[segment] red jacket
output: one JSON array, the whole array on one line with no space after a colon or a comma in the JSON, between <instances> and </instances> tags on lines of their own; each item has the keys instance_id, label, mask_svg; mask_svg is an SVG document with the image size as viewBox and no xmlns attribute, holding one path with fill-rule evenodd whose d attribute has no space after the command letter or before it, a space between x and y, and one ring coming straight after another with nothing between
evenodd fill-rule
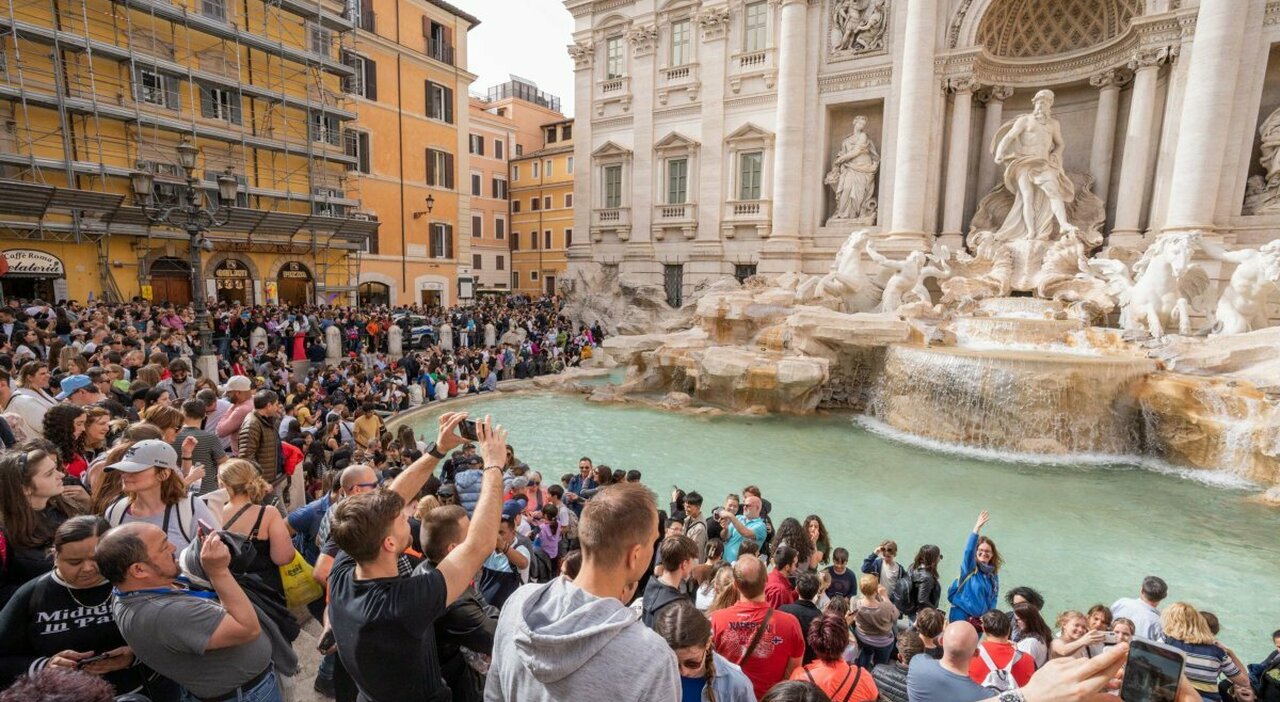
<instances>
[{"instance_id":1,"label":"red jacket","mask_svg":"<svg viewBox=\"0 0 1280 702\"><path fill-rule=\"evenodd\" d=\"M768 574L765 589L765 597L769 605L778 609L784 605L794 603L798 598L798 594L785 576L779 570L775 569Z\"/></svg>"}]
</instances>

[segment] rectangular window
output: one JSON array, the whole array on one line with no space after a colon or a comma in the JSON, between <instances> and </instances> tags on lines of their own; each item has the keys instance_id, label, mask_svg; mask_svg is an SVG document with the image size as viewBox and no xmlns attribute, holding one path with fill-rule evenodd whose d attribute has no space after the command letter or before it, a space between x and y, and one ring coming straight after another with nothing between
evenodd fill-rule
<instances>
[{"instance_id":1,"label":"rectangular window","mask_svg":"<svg viewBox=\"0 0 1280 702\"><path fill-rule=\"evenodd\" d=\"M548 210L552 209L552 200L551 196L545 196L543 199L543 209Z\"/></svg>"},{"instance_id":2,"label":"rectangular window","mask_svg":"<svg viewBox=\"0 0 1280 702\"><path fill-rule=\"evenodd\" d=\"M471 173L471 195L478 197L482 195L482 175L478 173Z\"/></svg>"},{"instance_id":3,"label":"rectangular window","mask_svg":"<svg viewBox=\"0 0 1280 702\"><path fill-rule=\"evenodd\" d=\"M354 169L365 174L371 173L370 162L369 133L350 129L344 129L344 137L345 153L354 158L358 161Z\"/></svg>"},{"instance_id":4,"label":"rectangular window","mask_svg":"<svg viewBox=\"0 0 1280 702\"><path fill-rule=\"evenodd\" d=\"M443 121L452 124L454 120L454 93L453 89L431 81L426 81L426 111L429 118Z\"/></svg>"},{"instance_id":5,"label":"rectangular window","mask_svg":"<svg viewBox=\"0 0 1280 702\"><path fill-rule=\"evenodd\" d=\"M308 47L310 52L324 56L329 56L332 44L332 31L314 22L307 22L308 36Z\"/></svg>"},{"instance_id":6,"label":"rectangular window","mask_svg":"<svg viewBox=\"0 0 1280 702\"><path fill-rule=\"evenodd\" d=\"M436 60L453 65L455 53L451 40L451 31L444 25L430 20L423 15L423 28L427 41L427 54Z\"/></svg>"},{"instance_id":7,"label":"rectangular window","mask_svg":"<svg viewBox=\"0 0 1280 702\"><path fill-rule=\"evenodd\" d=\"M544 248L549 249L553 248L552 243L552 231L547 229L544 233Z\"/></svg>"},{"instance_id":8,"label":"rectangular window","mask_svg":"<svg viewBox=\"0 0 1280 702\"><path fill-rule=\"evenodd\" d=\"M747 278L756 274L757 267L756 264L735 264L734 278L741 284L745 282Z\"/></svg>"},{"instance_id":9,"label":"rectangular window","mask_svg":"<svg viewBox=\"0 0 1280 702\"><path fill-rule=\"evenodd\" d=\"M670 63L671 67L687 65L691 60L691 22L688 18L671 23L671 46Z\"/></svg>"},{"instance_id":10,"label":"rectangular window","mask_svg":"<svg viewBox=\"0 0 1280 702\"><path fill-rule=\"evenodd\" d=\"M494 139L494 158L500 160L504 160L504 154L505 142L501 139Z\"/></svg>"},{"instance_id":11,"label":"rectangular window","mask_svg":"<svg viewBox=\"0 0 1280 702\"><path fill-rule=\"evenodd\" d=\"M568 193L564 195L564 208L571 208L573 205L573 193Z\"/></svg>"},{"instance_id":12,"label":"rectangular window","mask_svg":"<svg viewBox=\"0 0 1280 702\"><path fill-rule=\"evenodd\" d=\"M454 158L453 154L437 149L426 149L427 169L427 185L432 186L453 189L454 185Z\"/></svg>"},{"instance_id":13,"label":"rectangular window","mask_svg":"<svg viewBox=\"0 0 1280 702\"><path fill-rule=\"evenodd\" d=\"M761 192L763 153L758 151L739 154L739 175L738 200L761 200Z\"/></svg>"},{"instance_id":14,"label":"rectangular window","mask_svg":"<svg viewBox=\"0 0 1280 702\"><path fill-rule=\"evenodd\" d=\"M536 271L530 271L530 280L533 281L537 281L539 276L538 275L538 271L534 270Z\"/></svg>"},{"instance_id":15,"label":"rectangular window","mask_svg":"<svg viewBox=\"0 0 1280 702\"><path fill-rule=\"evenodd\" d=\"M530 201L530 211L539 211L541 208L541 199L537 197L533 197Z\"/></svg>"},{"instance_id":16,"label":"rectangular window","mask_svg":"<svg viewBox=\"0 0 1280 702\"><path fill-rule=\"evenodd\" d=\"M495 268L500 271L505 269L505 257L502 255L497 255L495 262Z\"/></svg>"},{"instance_id":17,"label":"rectangular window","mask_svg":"<svg viewBox=\"0 0 1280 702\"><path fill-rule=\"evenodd\" d=\"M566 171L568 175L572 175L574 168L574 159L571 155L567 159Z\"/></svg>"},{"instance_id":18,"label":"rectangular window","mask_svg":"<svg viewBox=\"0 0 1280 702\"><path fill-rule=\"evenodd\" d=\"M179 109L180 103L177 88L177 80L149 68L140 67L136 68L135 86L135 99L140 102L173 109Z\"/></svg>"},{"instance_id":19,"label":"rectangular window","mask_svg":"<svg viewBox=\"0 0 1280 702\"><path fill-rule=\"evenodd\" d=\"M544 139L547 144L555 143L557 140L557 130L555 126L552 126L544 128Z\"/></svg>"},{"instance_id":20,"label":"rectangular window","mask_svg":"<svg viewBox=\"0 0 1280 702\"><path fill-rule=\"evenodd\" d=\"M687 193L688 161L684 158L667 160L667 204L685 204L687 200Z\"/></svg>"},{"instance_id":21,"label":"rectangular window","mask_svg":"<svg viewBox=\"0 0 1280 702\"><path fill-rule=\"evenodd\" d=\"M478 238L482 237L483 231L483 215L472 215L472 238Z\"/></svg>"},{"instance_id":22,"label":"rectangular window","mask_svg":"<svg viewBox=\"0 0 1280 702\"><path fill-rule=\"evenodd\" d=\"M513 231L511 237L511 250L515 251L520 249L520 233Z\"/></svg>"},{"instance_id":23,"label":"rectangular window","mask_svg":"<svg viewBox=\"0 0 1280 702\"><path fill-rule=\"evenodd\" d=\"M431 223L430 228L429 242L430 248L429 252L431 258L442 259L453 259L453 225L442 223Z\"/></svg>"},{"instance_id":24,"label":"rectangular window","mask_svg":"<svg viewBox=\"0 0 1280 702\"><path fill-rule=\"evenodd\" d=\"M565 243L565 247L568 248L572 246L573 229L565 229L564 231Z\"/></svg>"},{"instance_id":25,"label":"rectangular window","mask_svg":"<svg viewBox=\"0 0 1280 702\"><path fill-rule=\"evenodd\" d=\"M606 39L605 55L605 80L611 80L623 77L624 45L624 40L622 36L614 36Z\"/></svg>"},{"instance_id":26,"label":"rectangular window","mask_svg":"<svg viewBox=\"0 0 1280 702\"><path fill-rule=\"evenodd\" d=\"M530 248L535 250L538 249L539 239L539 233L536 231L530 233Z\"/></svg>"},{"instance_id":27,"label":"rectangular window","mask_svg":"<svg viewBox=\"0 0 1280 702\"><path fill-rule=\"evenodd\" d=\"M239 93L231 89L200 85L201 105L201 113L203 117L225 121L237 124L241 124L241 102Z\"/></svg>"},{"instance_id":28,"label":"rectangular window","mask_svg":"<svg viewBox=\"0 0 1280 702\"><path fill-rule=\"evenodd\" d=\"M481 254L473 254L472 265L473 270L482 270L482 258Z\"/></svg>"},{"instance_id":29,"label":"rectangular window","mask_svg":"<svg viewBox=\"0 0 1280 702\"><path fill-rule=\"evenodd\" d=\"M312 113L310 123L310 137L312 141L317 141L326 143L336 146L342 146L342 130L337 117L323 113Z\"/></svg>"},{"instance_id":30,"label":"rectangular window","mask_svg":"<svg viewBox=\"0 0 1280 702\"><path fill-rule=\"evenodd\" d=\"M561 140L567 141L572 139L572 124L566 124L562 126Z\"/></svg>"},{"instance_id":31,"label":"rectangular window","mask_svg":"<svg viewBox=\"0 0 1280 702\"><path fill-rule=\"evenodd\" d=\"M201 13L203 16L225 21L226 19L226 13L225 0L201 0Z\"/></svg>"},{"instance_id":32,"label":"rectangular window","mask_svg":"<svg viewBox=\"0 0 1280 702\"><path fill-rule=\"evenodd\" d=\"M511 273L511 287L513 290L519 288L519 271L514 269Z\"/></svg>"},{"instance_id":33,"label":"rectangular window","mask_svg":"<svg viewBox=\"0 0 1280 702\"><path fill-rule=\"evenodd\" d=\"M470 148L469 153L482 156L484 155L484 136L472 134L470 137Z\"/></svg>"},{"instance_id":34,"label":"rectangular window","mask_svg":"<svg viewBox=\"0 0 1280 702\"><path fill-rule=\"evenodd\" d=\"M491 181L491 187L492 197L496 199L507 199L508 196L507 181L497 178L493 178Z\"/></svg>"},{"instance_id":35,"label":"rectangular window","mask_svg":"<svg viewBox=\"0 0 1280 702\"><path fill-rule=\"evenodd\" d=\"M500 217L495 217L495 223L494 227L495 231L495 238L499 240L505 239L505 229L506 221Z\"/></svg>"},{"instance_id":36,"label":"rectangular window","mask_svg":"<svg viewBox=\"0 0 1280 702\"><path fill-rule=\"evenodd\" d=\"M544 177L549 178L553 177L553 161L549 159L544 162Z\"/></svg>"},{"instance_id":37,"label":"rectangular window","mask_svg":"<svg viewBox=\"0 0 1280 702\"><path fill-rule=\"evenodd\" d=\"M603 168L604 182L604 207L608 209L612 209L621 207L622 197L622 165L610 165Z\"/></svg>"},{"instance_id":38,"label":"rectangular window","mask_svg":"<svg viewBox=\"0 0 1280 702\"><path fill-rule=\"evenodd\" d=\"M535 179L539 178L540 168L540 162L534 160L531 164L531 177Z\"/></svg>"},{"instance_id":39,"label":"rectangular window","mask_svg":"<svg viewBox=\"0 0 1280 702\"><path fill-rule=\"evenodd\" d=\"M513 199L510 203L511 207L511 213L521 213L521 201L518 199Z\"/></svg>"},{"instance_id":40,"label":"rectangular window","mask_svg":"<svg viewBox=\"0 0 1280 702\"><path fill-rule=\"evenodd\" d=\"M515 157L519 157L523 155L523 145L518 143L515 146Z\"/></svg>"},{"instance_id":41,"label":"rectangular window","mask_svg":"<svg viewBox=\"0 0 1280 702\"><path fill-rule=\"evenodd\" d=\"M520 181L520 168L518 164L511 166L512 180L515 181Z\"/></svg>"},{"instance_id":42,"label":"rectangular window","mask_svg":"<svg viewBox=\"0 0 1280 702\"><path fill-rule=\"evenodd\" d=\"M743 51L748 52L760 51L766 48L767 36L767 3L763 0L751 2L745 6L744 15L744 28Z\"/></svg>"}]
</instances>

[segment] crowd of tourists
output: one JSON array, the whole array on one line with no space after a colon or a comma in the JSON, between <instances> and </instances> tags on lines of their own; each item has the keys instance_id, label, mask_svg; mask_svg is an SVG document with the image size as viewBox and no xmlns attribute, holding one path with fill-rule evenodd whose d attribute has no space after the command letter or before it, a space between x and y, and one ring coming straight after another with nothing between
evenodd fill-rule
<instances>
[{"instance_id":1,"label":"crowd of tourists","mask_svg":"<svg viewBox=\"0 0 1280 702\"><path fill-rule=\"evenodd\" d=\"M432 442L405 427L389 430L383 413L403 407L393 391L421 377L412 360L444 376L445 399L461 376L510 368L483 343L438 347L378 366L359 351L330 366L319 360L299 379L289 357L280 368L196 379L180 345L191 340L158 310L135 305L0 307L0 374L0 441L0 702L49 700L288 701L300 695L299 635L304 625L318 628L321 663L311 687L342 702L422 700L588 700L922 702L1088 702L1113 698L1131 639L1158 640L1185 653L1188 665L1176 702L1280 700L1280 630L1271 657L1251 665L1235 656L1207 603L1152 575L1110 605L1047 601L1030 585L1001 589L1002 559L983 511L967 536L943 534L908 558L890 537L871 544L836 543L820 515L783 516L755 484L710 505L697 491L674 490L660 510L639 469L619 470L584 456L575 467L528 465L497 423L446 410ZM599 341L598 331L573 327L546 298L448 314L453 327L501 322L551 359ZM304 316L308 333L351 312L262 310L278 323L264 355L280 354ZM959 567L942 568L943 550L959 555Z\"/></svg>"}]
</instances>

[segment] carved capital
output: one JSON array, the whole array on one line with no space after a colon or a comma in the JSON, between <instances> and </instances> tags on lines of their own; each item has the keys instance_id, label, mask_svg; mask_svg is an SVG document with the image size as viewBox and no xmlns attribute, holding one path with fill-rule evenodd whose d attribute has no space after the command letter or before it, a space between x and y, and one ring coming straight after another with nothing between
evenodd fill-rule
<instances>
[{"instance_id":1,"label":"carved capital","mask_svg":"<svg viewBox=\"0 0 1280 702\"><path fill-rule=\"evenodd\" d=\"M717 7L702 10L696 17L697 24L701 27L703 40L710 41L727 37L730 18L730 13L728 7Z\"/></svg>"},{"instance_id":2,"label":"carved capital","mask_svg":"<svg viewBox=\"0 0 1280 702\"><path fill-rule=\"evenodd\" d=\"M594 56L594 44L590 41L582 41L567 46L568 53L574 61L575 69L579 70L591 67Z\"/></svg>"},{"instance_id":3,"label":"carved capital","mask_svg":"<svg viewBox=\"0 0 1280 702\"><path fill-rule=\"evenodd\" d=\"M1155 49L1144 49L1136 51L1127 65L1129 69L1135 71L1152 68L1158 68L1170 58L1170 52L1168 46Z\"/></svg>"},{"instance_id":4,"label":"carved capital","mask_svg":"<svg viewBox=\"0 0 1280 702\"><path fill-rule=\"evenodd\" d=\"M1006 85L989 85L983 87L978 93L977 98L978 102L985 104L989 104L993 102L1001 102L1012 96L1014 92L1014 87Z\"/></svg>"},{"instance_id":5,"label":"carved capital","mask_svg":"<svg viewBox=\"0 0 1280 702\"><path fill-rule=\"evenodd\" d=\"M653 52L658 39L658 30L652 25L640 25L629 30L626 36L633 48L633 54L638 57L647 55Z\"/></svg>"},{"instance_id":6,"label":"carved capital","mask_svg":"<svg viewBox=\"0 0 1280 702\"><path fill-rule=\"evenodd\" d=\"M962 92L972 92L979 87L978 81L972 76L957 76L948 79L946 87L949 91L957 93Z\"/></svg>"}]
</instances>

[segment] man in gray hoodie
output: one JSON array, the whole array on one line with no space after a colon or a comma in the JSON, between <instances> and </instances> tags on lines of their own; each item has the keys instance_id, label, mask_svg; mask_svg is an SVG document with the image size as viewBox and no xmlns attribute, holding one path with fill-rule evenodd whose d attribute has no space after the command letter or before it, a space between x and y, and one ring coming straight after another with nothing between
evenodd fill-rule
<instances>
[{"instance_id":1,"label":"man in gray hoodie","mask_svg":"<svg viewBox=\"0 0 1280 702\"><path fill-rule=\"evenodd\" d=\"M545 584L531 584L520 588L508 599L499 618L491 666L485 688L485 702L546 702L566 700L607 700L611 702L661 700L678 700L681 689L676 657L662 638L640 622L637 613L623 605L651 563L658 530L655 497L638 482L610 486L596 494L583 510L578 531L584 561L574 582L562 577Z\"/></svg>"}]
</instances>

